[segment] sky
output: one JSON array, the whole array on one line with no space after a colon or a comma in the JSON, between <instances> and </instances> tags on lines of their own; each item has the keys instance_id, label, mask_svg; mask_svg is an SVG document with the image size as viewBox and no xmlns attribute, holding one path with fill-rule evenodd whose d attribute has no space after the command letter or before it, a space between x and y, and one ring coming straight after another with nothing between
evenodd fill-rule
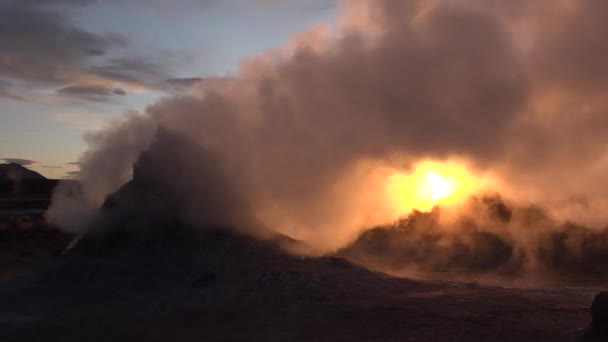
<instances>
[{"instance_id":1,"label":"sky","mask_svg":"<svg viewBox=\"0 0 608 342\"><path fill-rule=\"evenodd\" d=\"M242 59L285 44L292 36L318 23L333 23L338 0L314 0L310 1L288 0L200 0L164 0L0 0L0 159L25 165L51 178L67 178L78 170L76 162L86 146L82 135L106 126L112 120L131 112L141 112L161 98L187 92L190 87L209 78L235 75Z\"/></svg>"}]
</instances>

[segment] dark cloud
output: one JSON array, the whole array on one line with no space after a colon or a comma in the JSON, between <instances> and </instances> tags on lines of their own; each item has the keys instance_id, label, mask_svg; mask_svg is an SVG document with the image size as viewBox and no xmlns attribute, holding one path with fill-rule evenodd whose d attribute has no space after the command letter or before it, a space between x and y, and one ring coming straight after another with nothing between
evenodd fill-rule
<instances>
[{"instance_id":1,"label":"dark cloud","mask_svg":"<svg viewBox=\"0 0 608 342\"><path fill-rule=\"evenodd\" d=\"M100 102L109 100L110 96L117 95L121 96L126 94L125 90L118 88L113 89L96 86L68 86L70 87L65 87L58 90L58 94L79 98L91 101L96 101Z\"/></svg>"},{"instance_id":2,"label":"dark cloud","mask_svg":"<svg viewBox=\"0 0 608 342\"><path fill-rule=\"evenodd\" d=\"M25 99L11 90L13 83L9 81L1 79L0 80L0 97L4 97L22 101Z\"/></svg>"},{"instance_id":3,"label":"dark cloud","mask_svg":"<svg viewBox=\"0 0 608 342\"><path fill-rule=\"evenodd\" d=\"M0 97L3 97L19 101L26 101L26 98L14 92L9 89L6 89L2 87L0 87Z\"/></svg>"},{"instance_id":4,"label":"dark cloud","mask_svg":"<svg viewBox=\"0 0 608 342\"><path fill-rule=\"evenodd\" d=\"M21 87L17 88L12 84L0 84L0 96L22 99L17 93L26 89L45 88L58 86L63 87L59 94L81 95L82 100L104 101L108 95L123 95L121 91L111 92L119 86L143 89L149 88L163 90L166 86L162 81L173 77L169 71L171 62L160 58L128 56L127 46L129 40L120 34L90 32L80 27L71 20L70 11L61 8L71 7L75 8L89 4L91 1L46 0L48 1L15 1L0 5L0 78L18 83ZM110 52L117 52L124 57L103 58Z\"/></svg>"},{"instance_id":5,"label":"dark cloud","mask_svg":"<svg viewBox=\"0 0 608 342\"><path fill-rule=\"evenodd\" d=\"M105 51L99 49L89 48L90 49L85 49L85 52L90 55L97 56L101 56L105 54Z\"/></svg>"},{"instance_id":6,"label":"dark cloud","mask_svg":"<svg viewBox=\"0 0 608 342\"><path fill-rule=\"evenodd\" d=\"M26 166L32 165L38 162L29 159L15 158L3 158L0 160L2 160L7 163L14 163Z\"/></svg>"},{"instance_id":7,"label":"dark cloud","mask_svg":"<svg viewBox=\"0 0 608 342\"><path fill-rule=\"evenodd\" d=\"M161 51L157 55L137 56L129 53L129 47L132 43L124 35L108 32L93 32L85 29L72 20L73 14L82 7L93 4L96 0L17 0L0 2L0 78L16 81L16 85L4 86L0 85L0 96L25 101L37 100L33 90L59 87L63 89L58 93L87 101L106 101L108 97L102 89L150 89L174 93L201 82L199 78L176 78L171 71L176 62L176 52L171 57ZM176 4L159 1L141 2L129 0L111 0L112 6L128 6L138 10L187 13L221 5L222 1L180 1ZM75 86L86 88L98 88L96 94L86 94L63 90ZM122 91L118 90L114 95L122 95Z\"/></svg>"},{"instance_id":8,"label":"dark cloud","mask_svg":"<svg viewBox=\"0 0 608 342\"><path fill-rule=\"evenodd\" d=\"M85 51L89 49L104 50L123 43L123 39L115 35L102 35L89 32L76 27L67 16L59 12L49 10L19 6L0 7L0 73L1 77L41 84L65 83L83 76L84 70L89 55Z\"/></svg>"},{"instance_id":9,"label":"dark cloud","mask_svg":"<svg viewBox=\"0 0 608 342\"><path fill-rule=\"evenodd\" d=\"M291 0L256 0L259 5L266 7L272 7L287 6L294 7L298 10L303 11L318 12L327 10L335 7L339 2L338 0L311 0L307 1Z\"/></svg>"},{"instance_id":10,"label":"dark cloud","mask_svg":"<svg viewBox=\"0 0 608 342\"><path fill-rule=\"evenodd\" d=\"M203 78L197 77L191 77L189 78L174 78L165 80L166 83L173 86L182 87L189 87L199 83L203 82Z\"/></svg>"},{"instance_id":11,"label":"dark cloud","mask_svg":"<svg viewBox=\"0 0 608 342\"><path fill-rule=\"evenodd\" d=\"M71 86L60 89L58 92L62 94L79 95L108 95L112 93L111 89L104 88L100 87L88 86Z\"/></svg>"},{"instance_id":12,"label":"dark cloud","mask_svg":"<svg viewBox=\"0 0 608 342\"><path fill-rule=\"evenodd\" d=\"M131 85L145 87L158 88L162 87L162 81L170 76L166 65L145 58L127 57L121 58L112 58L104 61L98 65L92 66L88 71L97 75Z\"/></svg>"},{"instance_id":13,"label":"dark cloud","mask_svg":"<svg viewBox=\"0 0 608 342\"><path fill-rule=\"evenodd\" d=\"M92 3L98 0L12 0L8 0L7 3L13 6L31 7L50 6L54 5L77 6L84 6Z\"/></svg>"}]
</instances>

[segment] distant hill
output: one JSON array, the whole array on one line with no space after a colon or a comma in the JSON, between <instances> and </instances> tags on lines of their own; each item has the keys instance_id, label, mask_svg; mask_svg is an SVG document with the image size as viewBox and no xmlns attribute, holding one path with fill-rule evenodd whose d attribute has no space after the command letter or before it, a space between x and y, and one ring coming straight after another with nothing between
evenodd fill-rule
<instances>
[{"instance_id":1,"label":"distant hill","mask_svg":"<svg viewBox=\"0 0 608 342\"><path fill-rule=\"evenodd\" d=\"M19 164L13 163L9 163L5 164L0 164L0 196L5 197L12 197L16 196L23 197L50 197L54 188L58 184L58 180L48 179L37 172L31 170Z\"/></svg>"},{"instance_id":2,"label":"distant hill","mask_svg":"<svg viewBox=\"0 0 608 342\"><path fill-rule=\"evenodd\" d=\"M24 180L33 180L47 179L37 172L31 170L19 164L15 163L8 163L4 164L0 164L0 182L4 182Z\"/></svg>"}]
</instances>

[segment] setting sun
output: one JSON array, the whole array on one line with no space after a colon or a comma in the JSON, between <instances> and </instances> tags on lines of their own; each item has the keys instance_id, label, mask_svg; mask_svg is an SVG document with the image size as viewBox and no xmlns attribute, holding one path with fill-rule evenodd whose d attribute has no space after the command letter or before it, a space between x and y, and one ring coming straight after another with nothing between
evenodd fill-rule
<instances>
[{"instance_id":1,"label":"setting sun","mask_svg":"<svg viewBox=\"0 0 608 342\"><path fill-rule=\"evenodd\" d=\"M432 171L427 174L426 184L420 184L421 188L426 191L432 200L437 201L444 198L449 196L454 190L454 184L453 180L444 178L443 176L433 171Z\"/></svg>"},{"instance_id":2,"label":"setting sun","mask_svg":"<svg viewBox=\"0 0 608 342\"><path fill-rule=\"evenodd\" d=\"M482 177L474 176L464 163L456 162L447 162L426 161L415 164L411 173L401 172L396 172L388 178L387 189L389 199L395 210L401 214L407 213L414 209L427 211L438 205L452 205L457 204L482 188L486 182Z\"/></svg>"}]
</instances>

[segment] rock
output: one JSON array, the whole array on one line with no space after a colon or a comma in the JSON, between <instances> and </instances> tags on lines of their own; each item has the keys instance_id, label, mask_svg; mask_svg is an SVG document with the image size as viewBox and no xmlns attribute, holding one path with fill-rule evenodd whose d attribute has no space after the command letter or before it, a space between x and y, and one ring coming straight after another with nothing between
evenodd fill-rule
<instances>
[{"instance_id":1,"label":"rock","mask_svg":"<svg viewBox=\"0 0 608 342\"><path fill-rule=\"evenodd\" d=\"M216 279L216 277L215 273L209 271L204 273L196 278L193 283L194 286L199 288L203 288L208 287L214 283L215 283Z\"/></svg>"},{"instance_id":2,"label":"rock","mask_svg":"<svg viewBox=\"0 0 608 342\"><path fill-rule=\"evenodd\" d=\"M590 312L592 317L591 322L585 333L586 336L595 336L602 335L608 337L608 291L604 291L597 293L592 303Z\"/></svg>"}]
</instances>

